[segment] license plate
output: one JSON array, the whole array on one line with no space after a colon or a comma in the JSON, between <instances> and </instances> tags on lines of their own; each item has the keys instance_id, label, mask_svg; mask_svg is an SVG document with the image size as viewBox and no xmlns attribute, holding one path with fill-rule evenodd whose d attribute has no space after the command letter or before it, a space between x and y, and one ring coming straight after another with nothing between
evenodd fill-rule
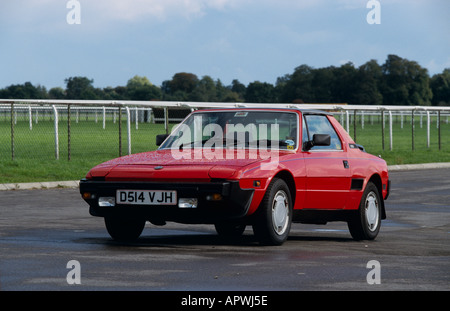
<instances>
[{"instance_id":1,"label":"license plate","mask_svg":"<svg viewBox=\"0 0 450 311\"><path fill-rule=\"evenodd\" d=\"M144 205L177 205L177 192L169 190L117 190L116 195L116 203L119 204Z\"/></svg>"}]
</instances>

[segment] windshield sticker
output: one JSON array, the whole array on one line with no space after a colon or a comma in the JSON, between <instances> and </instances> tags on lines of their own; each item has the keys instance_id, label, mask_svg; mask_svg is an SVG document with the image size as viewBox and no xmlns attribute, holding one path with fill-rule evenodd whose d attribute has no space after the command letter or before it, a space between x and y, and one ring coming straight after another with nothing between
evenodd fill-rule
<instances>
[{"instance_id":1,"label":"windshield sticker","mask_svg":"<svg viewBox=\"0 0 450 311\"><path fill-rule=\"evenodd\" d=\"M248 114L248 112L235 112L237 113L233 116L236 117L246 117Z\"/></svg>"},{"instance_id":2,"label":"windshield sticker","mask_svg":"<svg viewBox=\"0 0 450 311\"><path fill-rule=\"evenodd\" d=\"M285 144L289 146L294 146L295 144L296 143L292 140L285 140Z\"/></svg>"}]
</instances>

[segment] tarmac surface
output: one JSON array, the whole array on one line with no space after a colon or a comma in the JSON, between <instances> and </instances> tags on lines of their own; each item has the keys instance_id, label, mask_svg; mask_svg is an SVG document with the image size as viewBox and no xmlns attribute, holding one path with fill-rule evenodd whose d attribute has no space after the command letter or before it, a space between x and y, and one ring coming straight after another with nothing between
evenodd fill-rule
<instances>
[{"instance_id":1,"label":"tarmac surface","mask_svg":"<svg viewBox=\"0 0 450 311\"><path fill-rule=\"evenodd\" d=\"M392 182L391 195L386 202L387 220L383 221L380 233L375 241L353 241L345 223L330 223L324 226L293 224L289 240L280 247L259 246L250 227L238 241L224 241L217 236L212 225L185 225L170 223L162 228L148 224L139 240L132 244L123 244L112 241L104 227L103 219L90 216L87 205L81 198L76 185L55 184L31 187L40 189L19 190L28 185L16 185L13 191L0 191L0 291L104 290L195 291L289 291L309 290L350 291L407 290L450 291L450 167L426 167L390 168L390 175Z\"/></svg>"}]
</instances>

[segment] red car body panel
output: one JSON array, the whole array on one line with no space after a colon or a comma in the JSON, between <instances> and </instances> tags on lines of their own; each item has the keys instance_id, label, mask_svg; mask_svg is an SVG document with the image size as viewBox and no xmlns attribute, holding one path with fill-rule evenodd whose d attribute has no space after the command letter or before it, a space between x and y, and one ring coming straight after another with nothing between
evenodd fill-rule
<instances>
[{"instance_id":1,"label":"red car body panel","mask_svg":"<svg viewBox=\"0 0 450 311\"><path fill-rule=\"evenodd\" d=\"M312 210L317 211L336 211L355 210L359 208L364 189L370 180L378 186L382 199L387 199L389 188L389 177L386 162L378 157L366 153L356 144L333 116L326 115L338 135L342 145L341 150L315 150L303 151L300 145L294 150L280 150L277 163L272 170L262 169L261 163L268 163L268 160L247 158L249 150L245 150L246 155L243 159L236 155L231 159L208 159L204 156L197 158L193 149L190 159L175 159L170 150L164 149L126 156L103 163L90 170L85 179L80 182L80 192L95 192L99 185L108 184L120 185L121 182L149 183L170 183L194 185L198 183L204 184L219 181L236 182L242 190L251 190L252 194L244 217L249 217L257 211L271 181L276 177L282 177L288 183L292 193L294 204L294 211ZM299 121L297 137L302 138L302 123L304 111L296 109L258 109L258 111L272 111L297 113ZM100 210L93 200L87 200L91 208ZM90 212L94 215L103 216L101 212ZM217 110L200 110L204 112L213 112ZM336 220L328 217L324 221ZM242 111L242 108L230 111Z\"/></svg>"}]
</instances>

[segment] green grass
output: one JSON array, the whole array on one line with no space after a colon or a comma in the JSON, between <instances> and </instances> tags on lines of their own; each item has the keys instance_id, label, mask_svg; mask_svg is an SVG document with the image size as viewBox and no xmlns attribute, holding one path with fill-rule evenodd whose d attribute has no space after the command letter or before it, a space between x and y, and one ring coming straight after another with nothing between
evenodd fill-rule
<instances>
[{"instance_id":1,"label":"green grass","mask_svg":"<svg viewBox=\"0 0 450 311\"><path fill-rule=\"evenodd\" d=\"M105 161L119 156L119 143L118 139L119 125L109 119L104 130L100 119L99 122L81 120L77 123L72 119L71 126L71 161L68 160L68 136L67 121L61 120L59 124L59 160L55 159L54 123L50 120L42 120L30 130L28 121L18 121L14 128L15 144L14 149L15 157L12 161L11 148L10 122L8 118L1 117L0 122L0 183L11 183L45 181L77 180L83 178L90 168ZM427 163L436 162L450 162L450 125L442 119L441 134L441 151L438 147L438 135L435 118L430 128L431 146L427 149L426 128L425 120L421 129L418 117L415 123L415 150L412 151L411 125L408 119L404 119L404 128L401 128L400 122L395 122L393 126L393 151L389 150L389 124L386 117L385 138L385 149L382 148L382 136L381 123L377 122L371 124L366 116L364 130L359 121L356 130L356 142L363 145L369 153L382 156L390 165L395 164ZM132 153L155 150L155 136L165 132L163 124L139 123L139 129L135 130L135 123L131 127ZM122 155L127 155L127 141L126 122L122 121ZM353 124L350 124L350 134L354 137Z\"/></svg>"},{"instance_id":2,"label":"green grass","mask_svg":"<svg viewBox=\"0 0 450 311\"><path fill-rule=\"evenodd\" d=\"M387 161L388 165L401 164L427 163L440 162L450 162L450 123L446 123L445 120L441 120L441 147L439 150L438 131L436 124L436 119L432 119L430 126L430 148L427 147L427 136L426 121L424 120L421 128L418 118L415 119L414 136L414 150L412 150L412 131L410 119L405 119L402 128L400 122L393 122L393 147L390 151L389 130L389 124L386 117L385 129L384 132L385 138L383 151L382 138L382 130L381 123L374 122L373 126L366 120L363 130L359 121L356 130L356 142L364 146L369 153L383 156L381 157ZM353 124L350 125L350 135L355 139Z\"/></svg>"},{"instance_id":3,"label":"green grass","mask_svg":"<svg viewBox=\"0 0 450 311\"><path fill-rule=\"evenodd\" d=\"M102 122L72 122L70 134L71 139L70 162L68 158L68 131L66 122L59 122L59 160L56 160L54 126L53 121L43 121L33 125L30 131L28 122L17 122L14 129L14 160L12 160L10 128L10 122L0 122L0 183L12 183L42 181L78 180L84 177L90 168L100 163L119 156L119 128L118 123L108 122L105 129L102 128ZM164 124L140 123L138 131L133 123L131 129L132 153L143 152L156 149L155 135L165 133ZM122 122L122 155L128 154L127 141L126 122Z\"/></svg>"}]
</instances>

